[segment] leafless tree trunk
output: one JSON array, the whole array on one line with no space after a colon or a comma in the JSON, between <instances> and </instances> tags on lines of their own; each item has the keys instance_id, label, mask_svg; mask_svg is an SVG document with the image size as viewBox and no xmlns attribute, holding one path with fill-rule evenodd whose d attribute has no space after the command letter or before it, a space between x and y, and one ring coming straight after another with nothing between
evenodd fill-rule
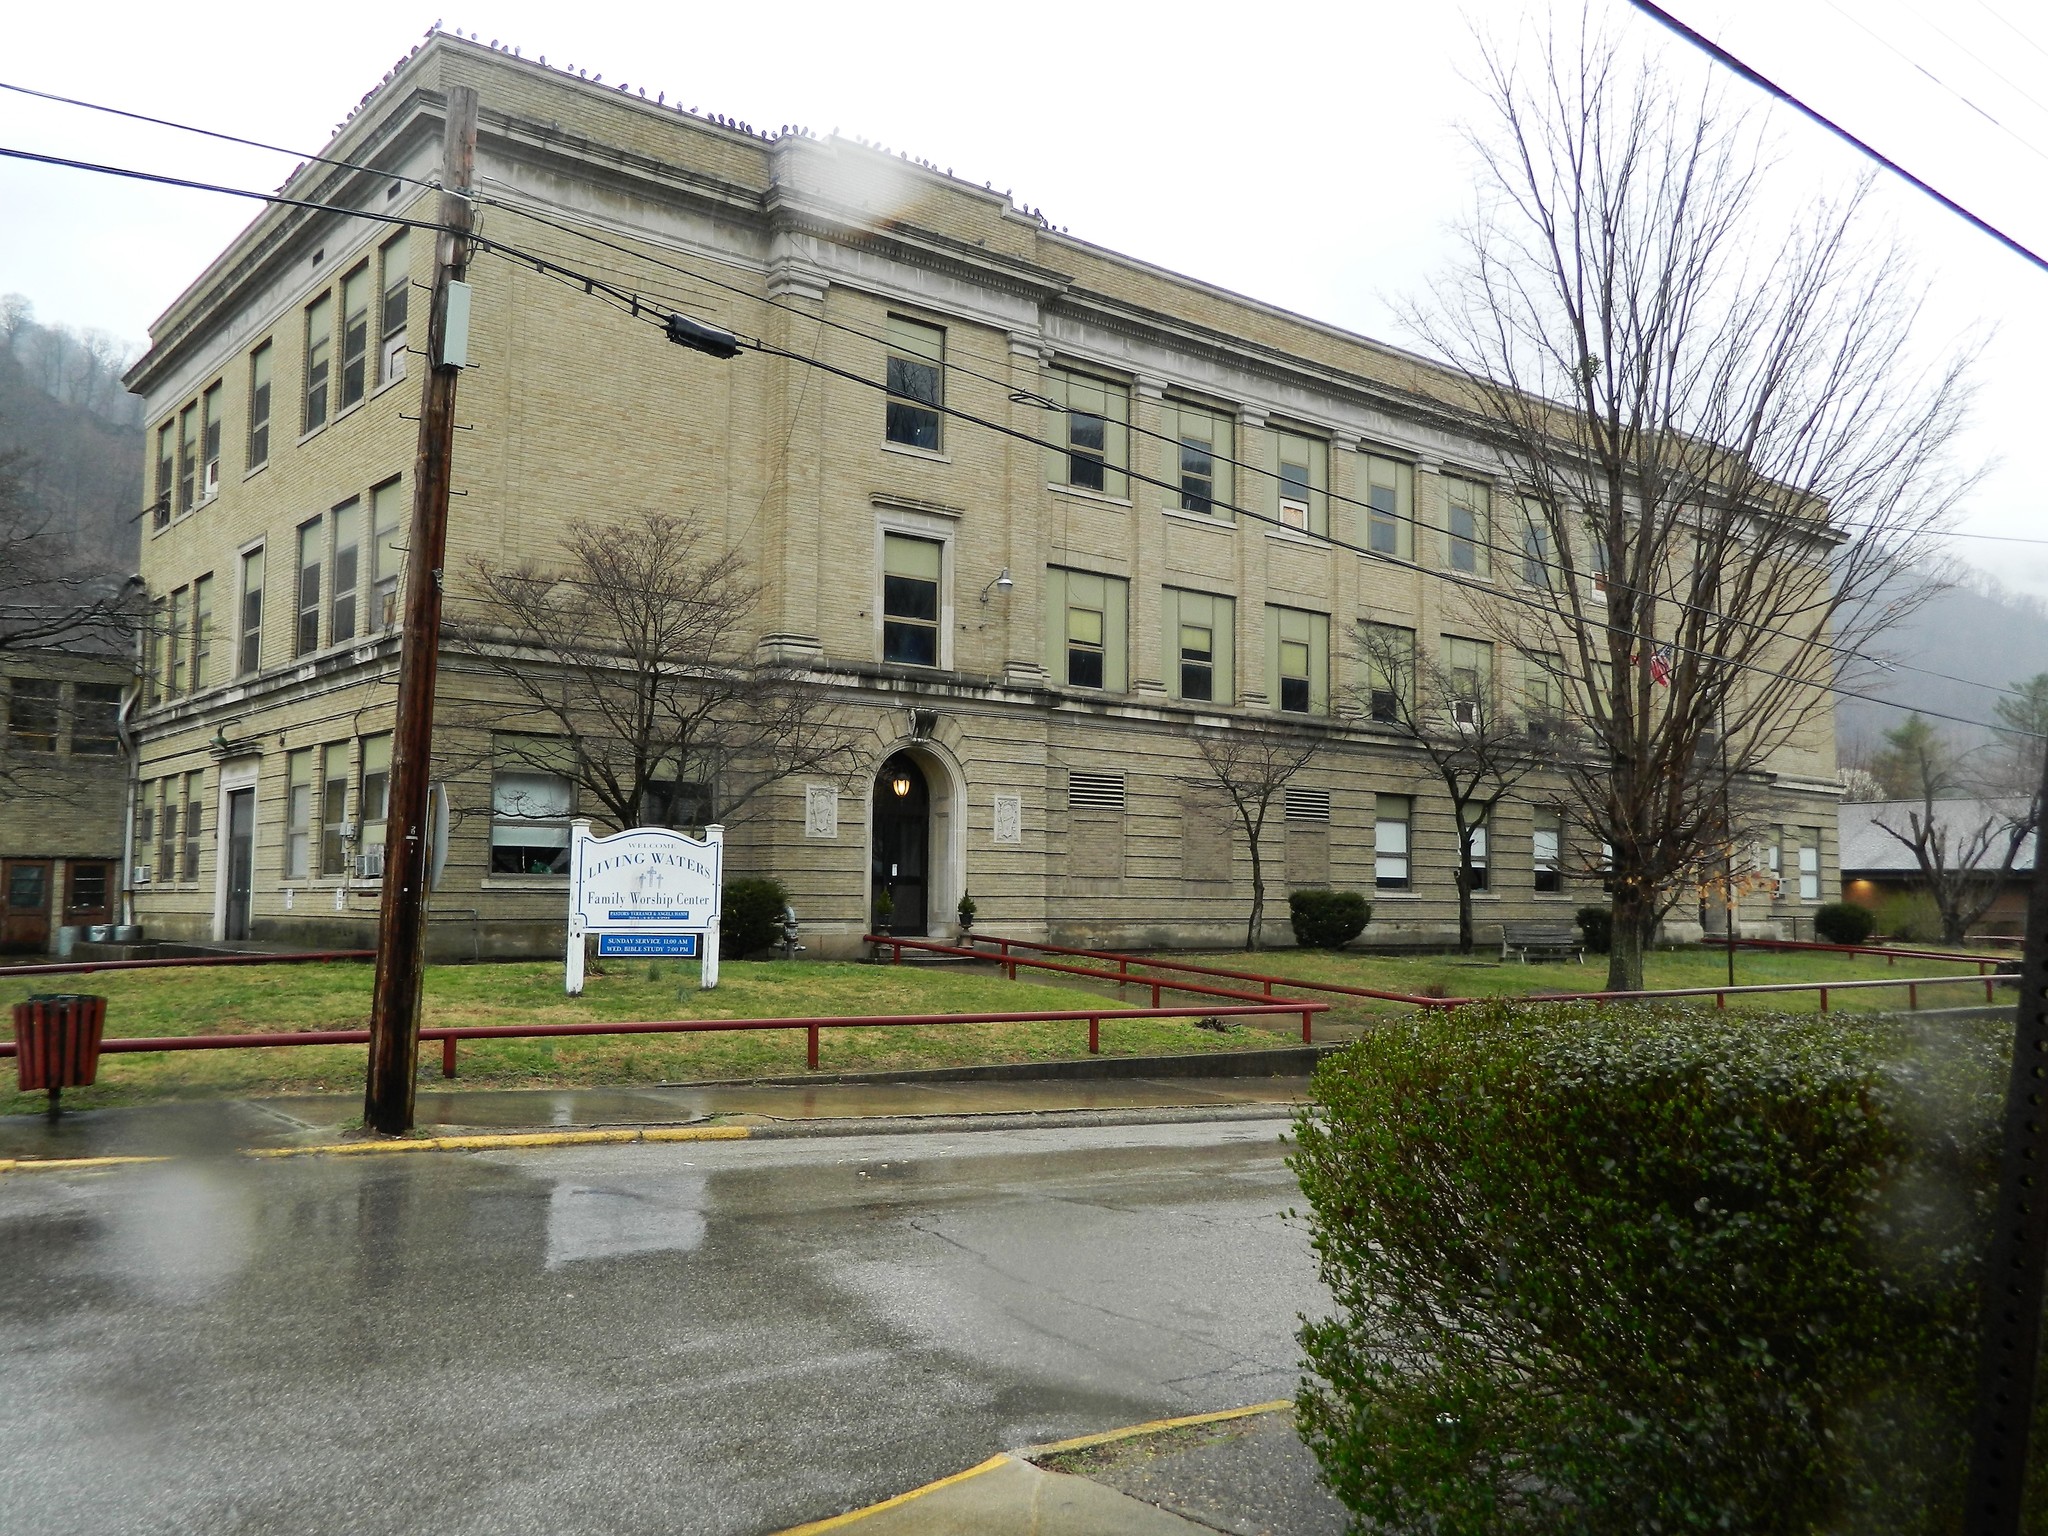
<instances>
[{"instance_id":1,"label":"leafless tree trunk","mask_svg":"<svg viewBox=\"0 0 2048 1536\"><path fill-rule=\"evenodd\" d=\"M1805 735L1829 732L1828 685L1925 587L1891 580L1914 562L1970 482L1943 461L1965 400L1966 357L1929 360L1913 336L1918 299L1900 253L1864 237L1866 189L1808 201L1788 222L1765 195L1766 158L1756 124L1728 114L1714 95L1627 59L1603 35L1538 36L1529 62L1486 44L1481 73L1497 123L1472 139L1480 161L1478 206L1462 230L1463 258L1410 319L1425 341L1467 375L1470 406L1491 424L1503 482L1492 538L1517 552L1509 571L1467 583L1472 621L1534 669L1555 673L1591 750L1566 762L1582 832L1612 847L1614 940L1608 986L1635 989L1661 895L1720 842L1723 790Z\"/></svg>"},{"instance_id":2,"label":"leafless tree trunk","mask_svg":"<svg viewBox=\"0 0 2048 1536\"><path fill-rule=\"evenodd\" d=\"M1264 830L1277 796L1282 797L1286 785L1316 757L1323 745L1321 736L1264 723L1248 723L1219 730L1197 730L1193 737L1202 770L1181 780L1191 788L1222 796L1248 840L1252 867L1252 904L1248 918L1246 949L1259 950L1265 907Z\"/></svg>"}]
</instances>

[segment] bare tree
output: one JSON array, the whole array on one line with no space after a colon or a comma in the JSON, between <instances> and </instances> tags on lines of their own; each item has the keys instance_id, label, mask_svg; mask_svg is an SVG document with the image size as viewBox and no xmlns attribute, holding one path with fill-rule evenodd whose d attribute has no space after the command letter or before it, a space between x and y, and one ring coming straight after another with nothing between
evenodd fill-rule
<instances>
[{"instance_id":1,"label":"bare tree","mask_svg":"<svg viewBox=\"0 0 2048 1536\"><path fill-rule=\"evenodd\" d=\"M1503 494L1490 530L1461 549L1471 620L1504 646L1571 675L1569 703L1591 749L1565 762L1582 830L1611 847L1613 934L1608 986L1635 989L1660 902L1726 838L1721 808L1731 782L1749 779L1786 745L1830 727L1827 683L1925 587L1891 580L1914 561L1970 482L1943 461L1964 404L1966 357L1920 363L1914 284L1897 249L1864 240L1866 188L1780 216L1765 192L1766 155L1755 123L1727 113L1709 85L1692 90L1585 31L1536 38L1531 69L1499 45L1484 45L1482 75L1497 130L1478 135L1479 205L1462 230L1463 256L1410 323L1467 378L1470 408L1492 428ZM1485 570L1501 545L1515 556Z\"/></svg>"},{"instance_id":2,"label":"bare tree","mask_svg":"<svg viewBox=\"0 0 2048 1536\"><path fill-rule=\"evenodd\" d=\"M1396 728L1420 751L1450 795L1458 836L1459 951L1469 955L1474 949L1472 897L1480 871L1476 856L1500 799L1529 773L1555 759L1565 747L1566 721L1551 703L1551 679L1539 675L1541 686L1517 709L1491 663L1491 646L1467 656L1415 655L1413 631L1366 624L1357 640L1357 658L1366 683L1354 691L1354 707L1369 718Z\"/></svg>"},{"instance_id":3,"label":"bare tree","mask_svg":"<svg viewBox=\"0 0 2048 1536\"><path fill-rule=\"evenodd\" d=\"M718 548L691 517L648 511L612 524L572 523L559 565L476 566L477 596L463 603L453 630L455 648L499 684L502 696L470 712L496 732L496 761L564 775L615 826L737 824L759 810L763 792L795 774L820 774L843 780L854 768L856 732L835 720L826 689L798 667L755 657L751 631L759 592L740 550Z\"/></svg>"},{"instance_id":4,"label":"bare tree","mask_svg":"<svg viewBox=\"0 0 2048 1536\"><path fill-rule=\"evenodd\" d=\"M141 621L139 589L114 562L70 535L56 514L40 511L32 503L25 481L31 461L25 451L0 451L0 652L30 649L94 649L120 654L128 648Z\"/></svg>"},{"instance_id":5,"label":"bare tree","mask_svg":"<svg viewBox=\"0 0 2048 1536\"><path fill-rule=\"evenodd\" d=\"M1247 925L1246 949L1259 949L1266 898L1263 834L1277 797L1283 796L1286 785L1316 757L1324 744L1321 736L1267 722L1248 722L1221 729L1197 729L1192 736L1202 771L1184 777L1181 782L1201 792L1221 796L1247 840L1251 856L1252 902Z\"/></svg>"}]
</instances>

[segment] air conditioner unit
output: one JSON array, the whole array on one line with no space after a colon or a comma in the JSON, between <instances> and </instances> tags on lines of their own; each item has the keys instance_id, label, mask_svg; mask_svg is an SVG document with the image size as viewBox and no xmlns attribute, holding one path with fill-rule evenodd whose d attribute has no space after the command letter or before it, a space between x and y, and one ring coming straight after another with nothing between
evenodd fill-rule
<instances>
[{"instance_id":1,"label":"air conditioner unit","mask_svg":"<svg viewBox=\"0 0 2048 1536\"><path fill-rule=\"evenodd\" d=\"M217 494L220 486L220 461L215 459L207 462L204 467L202 496L209 498Z\"/></svg>"},{"instance_id":2,"label":"air conditioner unit","mask_svg":"<svg viewBox=\"0 0 2048 1536\"><path fill-rule=\"evenodd\" d=\"M1479 722L1479 711L1477 701L1471 700L1453 700L1450 705L1450 713L1453 724L1462 729L1475 729Z\"/></svg>"},{"instance_id":3,"label":"air conditioner unit","mask_svg":"<svg viewBox=\"0 0 2048 1536\"><path fill-rule=\"evenodd\" d=\"M382 878L384 871L384 848L379 846L367 850L360 854L355 861L357 877L363 879L375 879Z\"/></svg>"},{"instance_id":4,"label":"air conditioner unit","mask_svg":"<svg viewBox=\"0 0 2048 1536\"><path fill-rule=\"evenodd\" d=\"M1280 502L1280 521L1284 526L1305 531L1309 528L1309 507L1305 501L1288 498L1282 498Z\"/></svg>"},{"instance_id":5,"label":"air conditioner unit","mask_svg":"<svg viewBox=\"0 0 2048 1536\"><path fill-rule=\"evenodd\" d=\"M131 876L131 885L138 886L150 884L152 877L151 867L147 865L136 865L133 870Z\"/></svg>"}]
</instances>

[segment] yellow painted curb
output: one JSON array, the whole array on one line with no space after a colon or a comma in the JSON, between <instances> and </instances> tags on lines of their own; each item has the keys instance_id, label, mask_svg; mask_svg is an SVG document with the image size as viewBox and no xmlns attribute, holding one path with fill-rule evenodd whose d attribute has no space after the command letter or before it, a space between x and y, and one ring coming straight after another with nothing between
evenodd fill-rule
<instances>
[{"instance_id":1,"label":"yellow painted curb","mask_svg":"<svg viewBox=\"0 0 2048 1536\"><path fill-rule=\"evenodd\" d=\"M118 1166L158 1163L171 1160L168 1156L148 1155L130 1155L69 1159L0 1159L0 1172L73 1171Z\"/></svg>"},{"instance_id":2,"label":"yellow painted curb","mask_svg":"<svg viewBox=\"0 0 2048 1536\"><path fill-rule=\"evenodd\" d=\"M707 1126L703 1127L631 1128L479 1134L408 1139L372 1140L270 1148L249 1149L245 1155L258 1158L279 1158L328 1155L346 1156L435 1151L478 1151L590 1145L612 1145L642 1142L685 1142L747 1139L751 1129L740 1126Z\"/></svg>"},{"instance_id":3,"label":"yellow painted curb","mask_svg":"<svg viewBox=\"0 0 2048 1536\"><path fill-rule=\"evenodd\" d=\"M1112 1430L1027 1448L1019 1455L1030 1458L1090 1448L1131 1438L1183 1428L1229 1421L1292 1408L1293 1399L1283 1399L1235 1409L1145 1422Z\"/></svg>"},{"instance_id":4,"label":"yellow painted curb","mask_svg":"<svg viewBox=\"0 0 2048 1536\"><path fill-rule=\"evenodd\" d=\"M750 1127L737 1125L709 1127L660 1127L644 1129L639 1139L648 1142L687 1142L748 1139L752 1133Z\"/></svg>"},{"instance_id":5,"label":"yellow painted curb","mask_svg":"<svg viewBox=\"0 0 2048 1536\"><path fill-rule=\"evenodd\" d=\"M820 1533L841 1529L858 1521L905 1504L930 1493L960 1483L1004 1465L1012 1459L1008 1454L997 1454L977 1466L934 1481L877 1503L831 1517L789 1528L773 1536L816 1536Z\"/></svg>"}]
</instances>

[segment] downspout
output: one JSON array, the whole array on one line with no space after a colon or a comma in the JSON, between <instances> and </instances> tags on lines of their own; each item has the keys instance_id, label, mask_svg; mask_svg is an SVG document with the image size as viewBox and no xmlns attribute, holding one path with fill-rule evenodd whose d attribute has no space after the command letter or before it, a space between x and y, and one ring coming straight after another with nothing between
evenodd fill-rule
<instances>
[{"instance_id":1,"label":"downspout","mask_svg":"<svg viewBox=\"0 0 2048 1536\"><path fill-rule=\"evenodd\" d=\"M130 713L142 694L141 678L135 678L130 689L125 692L117 716L117 738L127 765L121 870L121 921L126 925L134 925L133 889L132 880L136 802L139 786L139 759L129 727Z\"/></svg>"}]
</instances>

